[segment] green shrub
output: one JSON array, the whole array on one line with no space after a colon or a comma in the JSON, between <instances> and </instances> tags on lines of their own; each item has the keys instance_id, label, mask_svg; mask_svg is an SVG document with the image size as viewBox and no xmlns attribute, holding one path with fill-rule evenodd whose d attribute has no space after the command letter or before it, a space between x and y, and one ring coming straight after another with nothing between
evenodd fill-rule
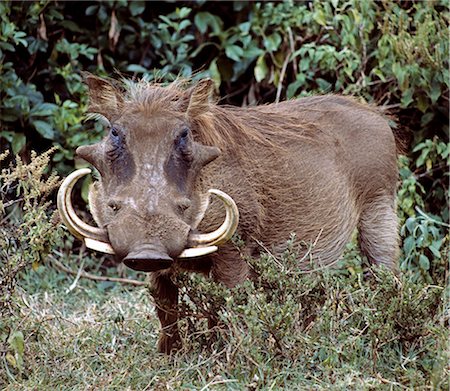
<instances>
[{"instance_id":1,"label":"green shrub","mask_svg":"<svg viewBox=\"0 0 450 391\"><path fill-rule=\"evenodd\" d=\"M295 254L288 251L278 260L268 254L249 262L260 277L255 281L246 283L230 291L198 275L181 275L177 280L183 296L179 311L189 317L184 321L185 345L184 357L203 351L205 356L220 353L222 359L214 365L213 374L226 379L235 379L253 389L311 387L312 382L319 389L327 389L331 383L336 390L349 386L360 390L387 384L414 389L445 389L448 385L448 375L445 364L449 357L446 348L449 335L445 319L445 300L449 292L444 289L444 274L432 284L420 281L416 282L406 276L399 279L386 270L370 268L370 277L363 278L361 271L355 273L345 268L318 270L314 272L298 271ZM213 331L206 329L211 318L218 324Z\"/></svg>"},{"instance_id":2,"label":"green shrub","mask_svg":"<svg viewBox=\"0 0 450 391\"><path fill-rule=\"evenodd\" d=\"M35 153L31 152L31 162L26 164L17 156L15 166L3 170L0 174L0 188L2 196L0 203L0 218L2 222L0 226L0 352L7 351L6 358L17 371L22 372L23 368L23 335L19 329L20 319L17 309L17 302L18 298L15 294L17 283L20 273L31 268L35 269L42 263L53 248L61 245L62 231L58 229L56 215L49 210L51 203L48 198L51 193L59 184L58 178L54 173L44 180L44 174L48 165L53 149L39 156ZM0 162L6 160L7 152L0 156Z\"/></svg>"}]
</instances>

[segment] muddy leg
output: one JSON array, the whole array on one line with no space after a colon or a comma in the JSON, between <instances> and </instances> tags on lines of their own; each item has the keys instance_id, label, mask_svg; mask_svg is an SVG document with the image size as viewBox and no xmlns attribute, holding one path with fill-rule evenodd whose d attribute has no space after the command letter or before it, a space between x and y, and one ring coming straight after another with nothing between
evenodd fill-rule
<instances>
[{"instance_id":1,"label":"muddy leg","mask_svg":"<svg viewBox=\"0 0 450 391\"><path fill-rule=\"evenodd\" d=\"M177 310L178 300L178 289L173 283L168 274L152 273L150 277L151 287L151 293L154 299L159 319L162 327L159 338L158 345L158 352L169 354L173 350L175 350L181 347L181 340L179 335L177 322L178 316Z\"/></svg>"},{"instance_id":2,"label":"muddy leg","mask_svg":"<svg viewBox=\"0 0 450 391\"><path fill-rule=\"evenodd\" d=\"M390 197L381 197L368 204L361 215L358 227L359 231L359 241L361 252L366 255L369 261L373 263L386 266L395 272L398 271L399 243L398 226L395 203Z\"/></svg>"}]
</instances>

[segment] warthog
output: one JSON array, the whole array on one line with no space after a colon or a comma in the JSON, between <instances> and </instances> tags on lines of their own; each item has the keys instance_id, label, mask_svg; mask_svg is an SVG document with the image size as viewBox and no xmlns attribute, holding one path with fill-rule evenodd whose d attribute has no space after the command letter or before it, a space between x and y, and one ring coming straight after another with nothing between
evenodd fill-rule
<instances>
[{"instance_id":1,"label":"warthog","mask_svg":"<svg viewBox=\"0 0 450 391\"><path fill-rule=\"evenodd\" d=\"M89 199L90 208L98 227L93 227L80 220L74 212L70 199L74 183L90 169L74 171L64 182L57 198L63 221L73 234L85 241L87 247L114 254L128 266L137 270L151 272L152 291L162 328L158 350L168 352L180 343L176 310L178 291L170 277L178 270L191 270L207 274L231 288L251 276L250 268L230 239L235 230L244 242L246 255L257 256L262 245L276 254L283 250L291 232L302 242L315 243L312 248L304 247L305 260L299 263L299 268L331 264L340 257L354 230L358 227L361 252L372 262L396 269L398 239L395 201L397 174L395 138L387 121L374 109L351 98L334 95L316 96L261 106L244 108L217 105L211 100L212 81L205 80L192 85L179 81L166 86L144 82L117 84L88 74L86 79L90 92L90 110L107 118L110 124L108 134L98 144L78 147L77 154L98 169L101 178L91 187Z\"/></svg>"}]
</instances>

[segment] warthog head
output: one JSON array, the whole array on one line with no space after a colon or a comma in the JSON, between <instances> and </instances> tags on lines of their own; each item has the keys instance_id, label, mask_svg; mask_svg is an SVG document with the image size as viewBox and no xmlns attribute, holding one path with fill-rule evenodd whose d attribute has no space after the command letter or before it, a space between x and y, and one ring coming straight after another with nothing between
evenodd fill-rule
<instances>
[{"instance_id":1,"label":"warthog head","mask_svg":"<svg viewBox=\"0 0 450 391\"><path fill-rule=\"evenodd\" d=\"M116 255L129 267L143 271L153 271L170 267L174 259L200 256L217 250L217 245L229 240L236 228L238 221L238 212L234 201L220 190L204 188L201 170L220 155L220 149L194 141L195 123L192 118L192 112L201 99L207 99L206 92L210 88L204 83L192 89L169 89L156 86L152 89L132 89L126 94L105 80L91 76L87 76L90 93L91 110L104 116L109 121L109 130L103 140L93 145L78 147L77 154L95 167L101 178L92 186L89 197L90 209L99 227L93 227L80 220L74 212L70 199L74 184L81 177L89 173L89 169L77 170L66 178L58 193L58 206L64 223L74 235L84 240L87 247ZM208 206L209 194L214 194L223 201L227 214L224 222L216 231L206 234L196 233L196 228L202 219ZM167 94L158 100L159 105L152 105L152 94Z\"/></svg>"}]
</instances>

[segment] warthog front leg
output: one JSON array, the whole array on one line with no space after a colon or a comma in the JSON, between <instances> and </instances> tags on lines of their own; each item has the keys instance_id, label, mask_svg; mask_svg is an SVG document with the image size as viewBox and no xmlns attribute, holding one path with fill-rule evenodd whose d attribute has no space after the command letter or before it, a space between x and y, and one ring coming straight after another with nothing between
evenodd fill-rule
<instances>
[{"instance_id":1,"label":"warthog front leg","mask_svg":"<svg viewBox=\"0 0 450 391\"><path fill-rule=\"evenodd\" d=\"M181 340L179 335L177 322L178 318L177 306L178 302L178 289L174 283L172 282L169 274L164 274L158 272L150 274L151 289L151 293L154 299L157 312L161 325L161 330L158 343L158 352L169 354L173 350L178 350L181 346Z\"/></svg>"}]
</instances>

